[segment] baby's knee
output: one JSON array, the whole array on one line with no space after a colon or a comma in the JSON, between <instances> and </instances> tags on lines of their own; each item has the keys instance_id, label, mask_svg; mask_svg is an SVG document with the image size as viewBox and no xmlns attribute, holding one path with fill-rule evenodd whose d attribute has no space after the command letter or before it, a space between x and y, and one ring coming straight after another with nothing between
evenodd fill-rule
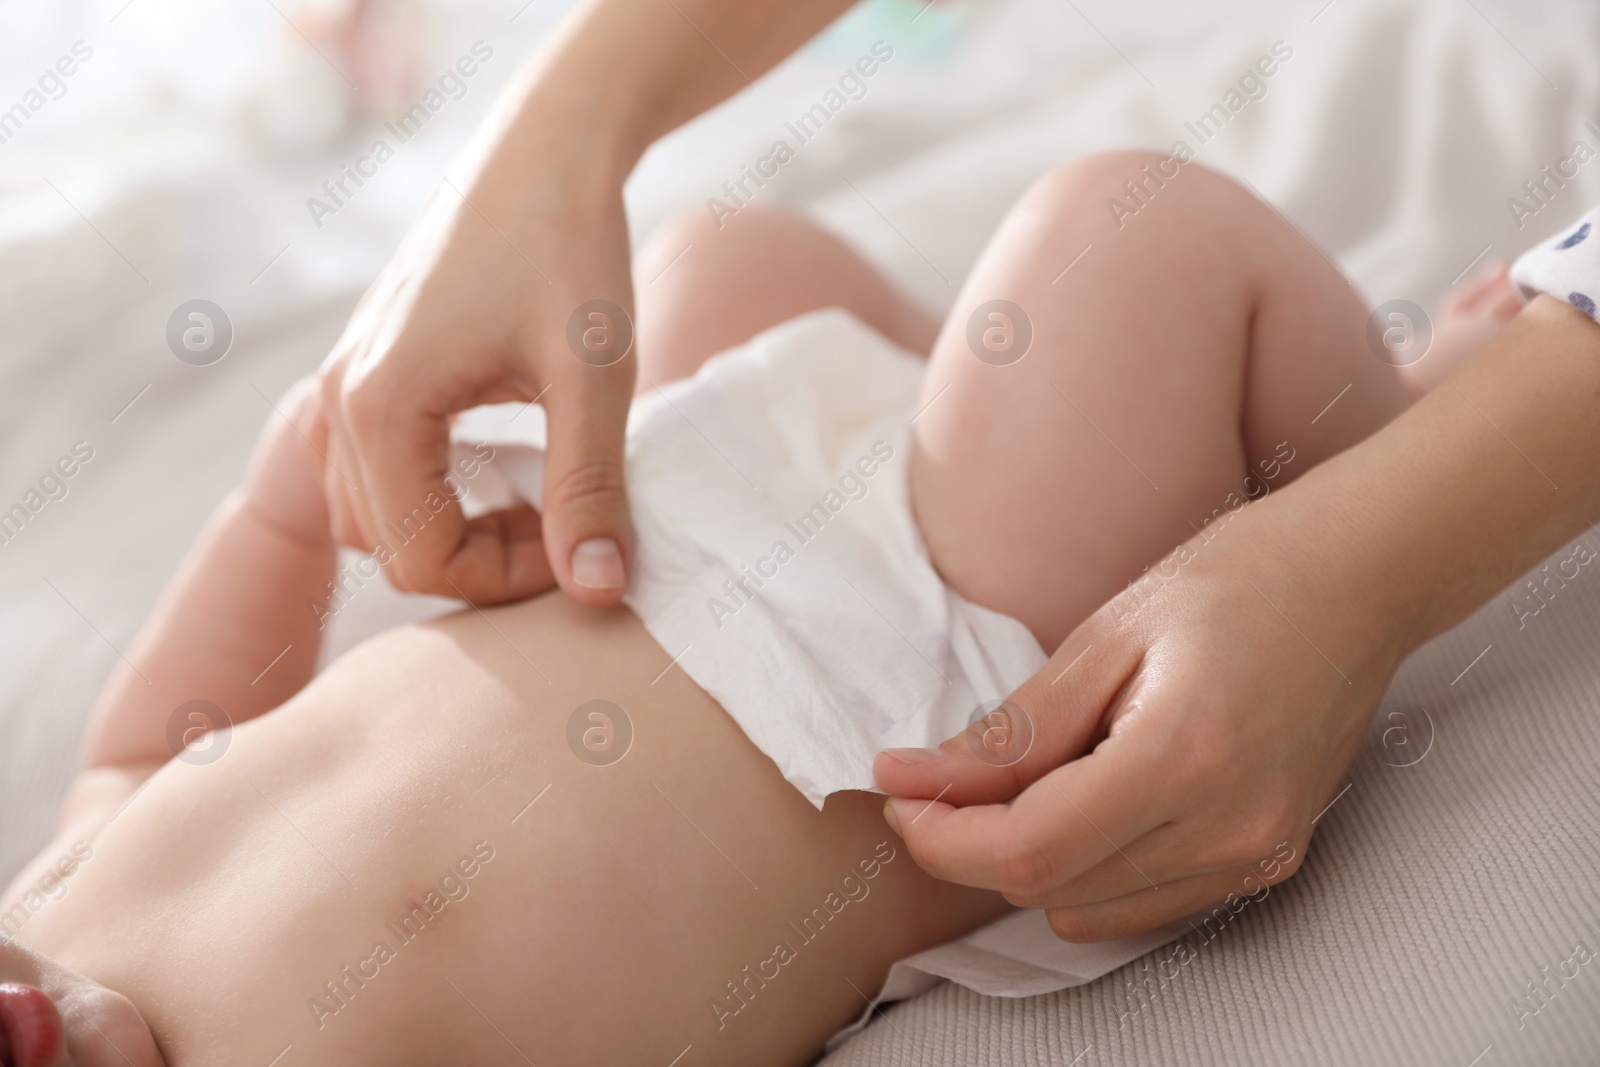
<instances>
[{"instance_id":1,"label":"baby's knee","mask_svg":"<svg viewBox=\"0 0 1600 1067\"><path fill-rule=\"evenodd\" d=\"M642 283L649 283L668 269L682 266L698 273L729 271L741 274L750 269L751 261L828 240L815 225L800 216L785 211L747 206L736 215L712 214L702 207L690 208L671 217L654 230L635 257L636 278Z\"/></svg>"},{"instance_id":2,"label":"baby's knee","mask_svg":"<svg viewBox=\"0 0 1600 1067\"><path fill-rule=\"evenodd\" d=\"M1187 150L1171 153L1143 150L1113 150L1080 157L1058 166L1038 179L1023 196L1022 206L1049 219L1068 219L1123 230L1148 213L1150 222L1160 217L1162 226L1181 224L1187 221L1214 222L1247 211L1256 198L1237 181L1196 162ZM1149 211L1160 204L1162 211Z\"/></svg>"},{"instance_id":3,"label":"baby's knee","mask_svg":"<svg viewBox=\"0 0 1600 1067\"><path fill-rule=\"evenodd\" d=\"M651 280L683 254L683 249L691 246L704 235L703 212L692 208L670 217L654 229L635 253L633 262L636 285Z\"/></svg>"}]
</instances>

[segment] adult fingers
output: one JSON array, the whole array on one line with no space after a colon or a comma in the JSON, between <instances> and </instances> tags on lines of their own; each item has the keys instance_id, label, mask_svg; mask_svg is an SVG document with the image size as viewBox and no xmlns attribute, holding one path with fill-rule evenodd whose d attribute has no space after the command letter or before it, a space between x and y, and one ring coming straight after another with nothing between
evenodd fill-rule
<instances>
[{"instance_id":1,"label":"adult fingers","mask_svg":"<svg viewBox=\"0 0 1600 1067\"><path fill-rule=\"evenodd\" d=\"M359 469L354 478L353 506L372 549L397 589L476 600L484 597L482 590L452 590L445 580L445 566L460 546L465 522L460 506L443 481L448 465L448 404L438 404L429 383L421 380L400 388L384 365L372 367L370 373L347 374L339 396L344 432L340 440L354 456ZM400 361L399 355L390 355L390 363Z\"/></svg>"},{"instance_id":2,"label":"adult fingers","mask_svg":"<svg viewBox=\"0 0 1600 1067\"><path fill-rule=\"evenodd\" d=\"M886 803L886 818L904 840L916 863L937 878L1020 897L1037 896L1073 880L1107 860L1171 817L1166 792L1148 788L1153 769L1160 766L1159 744L1153 752L1148 738L1110 738L1092 752L1052 772L1030 786L1009 805L995 804L955 807L943 802L893 797Z\"/></svg>"},{"instance_id":3,"label":"adult fingers","mask_svg":"<svg viewBox=\"0 0 1600 1067\"><path fill-rule=\"evenodd\" d=\"M967 730L934 749L891 749L880 752L873 763L876 783L893 796L931 798L938 796L952 805L995 803L1008 799L1060 765L1079 756L1098 733L1107 712L1139 667L1143 649L1134 637L1104 622L1103 609L1077 629L1038 673L1013 692L1001 705L978 718Z\"/></svg>"},{"instance_id":4,"label":"adult fingers","mask_svg":"<svg viewBox=\"0 0 1600 1067\"><path fill-rule=\"evenodd\" d=\"M1045 909L1047 920L1059 939L1075 943L1088 943L1128 937L1189 916L1199 930L1213 926L1213 915L1194 916L1209 906L1224 925L1250 902L1264 899L1270 887L1263 881L1252 879L1250 867L1231 871L1204 875L1139 890L1109 901L1083 906Z\"/></svg>"},{"instance_id":5,"label":"adult fingers","mask_svg":"<svg viewBox=\"0 0 1600 1067\"><path fill-rule=\"evenodd\" d=\"M460 547L447 563L445 573L446 584L452 589L490 591L500 589L525 590L529 594L547 589L555 583L543 539L541 515L530 505L521 504L512 508L475 517L465 523ZM468 599L491 599L469 595Z\"/></svg>"},{"instance_id":6,"label":"adult fingers","mask_svg":"<svg viewBox=\"0 0 1600 1067\"><path fill-rule=\"evenodd\" d=\"M1117 898L1082 905L1046 908L1046 916L1053 930L1064 940L1080 943L1114 939L1138 933L1184 918L1208 939L1250 903L1264 900L1272 888L1291 877L1302 864L1310 837L1309 827L1294 840L1281 842L1269 853L1230 870L1198 875L1139 889Z\"/></svg>"},{"instance_id":7,"label":"adult fingers","mask_svg":"<svg viewBox=\"0 0 1600 1067\"><path fill-rule=\"evenodd\" d=\"M1077 907L1111 901L1132 893L1192 877L1220 873L1232 867L1217 869L1195 864L1185 848L1193 828L1182 824L1178 834L1173 833L1174 823L1166 823L1151 830L1136 841L1130 842L1075 878L1038 893L1008 895L1009 902L1019 907L1040 908Z\"/></svg>"},{"instance_id":8,"label":"adult fingers","mask_svg":"<svg viewBox=\"0 0 1600 1067\"><path fill-rule=\"evenodd\" d=\"M567 596L580 603L598 608L618 602L626 585L633 535L625 485L624 437L636 366L631 349L609 365L594 365L578 360L553 381L543 402L548 414L549 440L543 496L543 536L551 570Z\"/></svg>"},{"instance_id":9,"label":"adult fingers","mask_svg":"<svg viewBox=\"0 0 1600 1067\"><path fill-rule=\"evenodd\" d=\"M1014 905L1030 908L1074 908L1106 903L1156 886L1235 872L1254 878L1252 883L1277 884L1295 871L1311 834L1309 826L1264 849L1258 844L1241 845L1213 831L1211 816L1173 821L1158 827L1076 878L1041 893L1008 896Z\"/></svg>"},{"instance_id":10,"label":"adult fingers","mask_svg":"<svg viewBox=\"0 0 1600 1067\"><path fill-rule=\"evenodd\" d=\"M399 369L416 362L392 354L384 363L368 363L366 373L345 371L338 393L338 407L345 431L336 438L334 461L353 453L357 474L343 479L346 507L396 588L487 603L518 599L544 590L550 583L538 521L527 507L468 524L449 482L449 416L506 386L509 375L505 362L489 354L468 358L457 353L442 377L412 376Z\"/></svg>"}]
</instances>

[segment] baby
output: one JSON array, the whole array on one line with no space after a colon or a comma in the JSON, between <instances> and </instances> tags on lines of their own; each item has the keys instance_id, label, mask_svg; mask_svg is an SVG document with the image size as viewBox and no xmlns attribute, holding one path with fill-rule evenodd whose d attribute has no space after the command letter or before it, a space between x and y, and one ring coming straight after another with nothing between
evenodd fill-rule
<instances>
[{"instance_id":1,"label":"baby","mask_svg":"<svg viewBox=\"0 0 1600 1067\"><path fill-rule=\"evenodd\" d=\"M303 382L277 405L241 487L224 500L101 698L57 835L0 901L0 1060L9 1067L805 1063L866 1004L895 960L965 933L1007 909L1000 895L935 881L920 871L882 821L880 796L839 792L818 813L625 609L585 610L556 593L388 631L315 673L336 549L321 488L326 471L316 392ZM748 210L720 224L692 216L670 227L639 258L638 343L641 388L691 374L708 357L806 311L838 305L909 352L932 353L908 469L916 516L934 566L967 599L1021 620L1047 649L1175 544L1287 442L1278 485L1377 429L1520 307L1501 271L1452 298L1426 361L1407 367L1370 342L1367 308L1327 260L1266 206L1227 179L1190 164L1133 220L1115 220L1104 206L1153 159L1120 152L1074 162L1040 181L1016 206L973 271L943 330L835 239L796 219ZM568 740L573 711L593 702L592 729L613 730L606 706L624 708L633 734L625 759L601 765Z\"/></svg>"}]
</instances>

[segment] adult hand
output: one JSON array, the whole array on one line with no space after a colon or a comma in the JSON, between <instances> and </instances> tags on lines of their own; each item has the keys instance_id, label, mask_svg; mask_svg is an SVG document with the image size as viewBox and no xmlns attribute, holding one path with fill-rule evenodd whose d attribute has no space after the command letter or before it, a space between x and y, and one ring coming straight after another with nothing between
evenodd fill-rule
<instances>
[{"instance_id":1,"label":"adult hand","mask_svg":"<svg viewBox=\"0 0 1600 1067\"><path fill-rule=\"evenodd\" d=\"M584 604L603 607L620 599L632 536L623 473L623 433L634 381L628 241L620 189L627 165L597 158L563 137L501 142L471 184L442 183L422 218L364 298L321 371L322 408L330 430L326 484L338 540L376 555L395 587L490 603L532 595L558 582L567 595ZM541 514L526 506L466 521L451 486L464 483L463 472L449 470L448 420L452 413L483 403L538 400L548 413L549 443ZM572 321L580 321L577 346L568 341Z\"/></svg>"},{"instance_id":2,"label":"adult hand","mask_svg":"<svg viewBox=\"0 0 1600 1067\"><path fill-rule=\"evenodd\" d=\"M625 583L632 540L623 472L623 433L634 380L628 238L621 185L649 143L745 86L840 14L850 0L679 0L667 4L590 0L575 7L561 27L513 78L483 130L475 177L442 184L424 217L364 299L321 373L330 441L327 485L337 538L345 544L374 551L397 587L491 603L531 595L557 581L568 596L591 607L616 603ZM527 507L467 522L447 486L447 418L480 402L537 400L547 409L549 432L542 515Z\"/></svg>"},{"instance_id":3,"label":"adult hand","mask_svg":"<svg viewBox=\"0 0 1600 1067\"><path fill-rule=\"evenodd\" d=\"M1308 540L1304 523L1284 523L1278 495L1245 507L1209 541L1198 536L1076 629L1042 671L1014 692L996 714L934 750L892 750L879 755L874 768L879 785L892 795L885 813L921 866L942 879L1001 891L1015 905L1045 909L1053 930L1070 942L1126 937L1236 895L1256 894L1298 869L1318 814L1333 797L1400 658L1390 629L1370 624L1318 549L1337 529Z\"/></svg>"},{"instance_id":4,"label":"adult hand","mask_svg":"<svg viewBox=\"0 0 1600 1067\"><path fill-rule=\"evenodd\" d=\"M1550 297L1539 297L1461 371L1375 435L1237 514L1211 541L1197 537L1154 569L1156 577L1121 595L1075 630L1046 667L1011 696L1009 711L1015 744L973 748L965 736L947 741L932 759L880 754L874 767L879 784L893 796L886 811L916 861L937 877L1003 891L1016 904L1046 908L1053 928L1067 940L1099 940L1148 929L1234 894L1251 894L1294 873L1317 818L1332 799L1394 669L1411 650L1462 620L1510 581L1589 528L1600 508L1600 422L1592 414L1600 386L1600 334L1588 316Z\"/></svg>"}]
</instances>

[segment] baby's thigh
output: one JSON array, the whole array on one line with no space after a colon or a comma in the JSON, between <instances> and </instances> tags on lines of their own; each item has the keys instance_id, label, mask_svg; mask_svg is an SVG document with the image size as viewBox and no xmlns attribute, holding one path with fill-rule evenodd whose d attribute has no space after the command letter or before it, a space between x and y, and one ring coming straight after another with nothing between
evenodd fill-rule
<instances>
[{"instance_id":1,"label":"baby's thigh","mask_svg":"<svg viewBox=\"0 0 1600 1067\"><path fill-rule=\"evenodd\" d=\"M580 734L557 737L546 727L532 777L553 783L548 796L517 823L528 836L529 869L519 872L518 917L493 931L497 955L529 961L536 986L519 1023L535 1062L667 1063L691 1043L696 1064L810 1063L829 1035L861 1013L893 961L965 932L1004 910L999 897L934 881L920 871L881 817L882 798L864 793L836 794L821 813L814 809L718 705L676 667L628 611L592 612L553 597L493 613L494 629L472 616L461 620L479 657L505 679L520 679L535 719L562 720L593 698L611 702L589 747ZM625 756L611 763L604 730L617 731L624 715L633 739ZM508 650L511 645L531 650L550 682L541 682Z\"/></svg>"},{"instance_id":2,"label":"baby's thigh","mask_svg":"<svg viewBox=\"0 0 1600 1067\"><path fill-rule=\"evenodd\" d=\"M638 389L642 392L671 380L691 376L707 358L743 342L780 323L821 308L842 307L901 347L924 354L932 345L938 324L842 240L798 214L748 207L732 219L714 220L698 207L669 221L648 240L635 265L640 367Z\"/></svg>"},{"instance_id":3,"label":"baby's thigh","mask_svg":"<svg viewBox=\"0 0 1600 1067\"><path fill-rule=\"evenodd\" d=\"M1259 456L1248 455L1246 391L1261 354L1251 339L1263 291L1259 278L1285 269L1257 247L1270 237L1280 247L1286 225L1238 185L1195 164L1160 188L1133 223L1108 214L1106 203L1163 162L1148 153L1119 152L1078 159L1041 179L1014 207L971 272L933 351L920 414L915 418L911 476L913 503L932 559L948 583L968 599L1018 618L1051 651L1084 619L1197 529L1224 502ZM1299 247L1294 264L1317 253Z\"/></svg>"}]
</instances>

